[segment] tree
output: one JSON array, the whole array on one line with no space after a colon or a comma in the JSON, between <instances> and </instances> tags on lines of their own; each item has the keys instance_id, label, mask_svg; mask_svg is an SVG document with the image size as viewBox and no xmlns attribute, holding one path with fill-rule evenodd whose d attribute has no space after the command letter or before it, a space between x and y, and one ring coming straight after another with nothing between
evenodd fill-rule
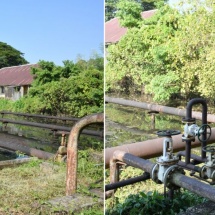
<instances>
[{"instance_id":1,"label":"tree","mask_svg":"<svg viewBox=\"0 0 215 215\"><path fill-rule=\"evenodd\" d=\"M19 105L23 107L22 111L55 115L61 115L82 116L93 113L102 112L103 110L103 77L104 73L103 68L103 59L96 54L86 62L81 59L76 63L68 60L63 61L64 65L62 66L56 66L53 62L41 61L38 63L38 67L32 69L32 73L34 76L34 80L30 89L28 96L19 101Z\"/></svg>"},{"instance_id":2,"label":"tree","mask_svg":"<svg viewBox=\"0 0 215 215\"><path fill-rule=\"evenodd\" d=\"M153 94L154 100L161 101L167 101L173 94L178 93L184 94L186 98L190 98L194 94L213 100L215 95L215 78L212 74L215 69L214 63L215 59L214 55L215 39L214 28L215 30L215 7L212 0L203 2L199 0L190 3L190 7L186 7L179 12L177 9L173 9L166 5L160 8L152 18L142 21L139 28L130 28L126 34L118 43L109 47L108 63L106 69L106 75L107 89L113 88L126 77L131 79L133 84L135 84L135 88L140 90L144 86L145 92Z\"/></svg>"},{"instance_id":3,"label":"tree","mask_svg":"<svg viewBox=\"0 0 215 215\"><path fill-rule=\"evenodd\" d=\"M0 43L0 68L12 66L16 66L26 64L29 62L25 60L23 56L24 54L21 52L17 50L11 46L5 43L1 42Z\"/></svg>"},{"instance_id":4,"label":"tree","mask_svg":"<svg viewBox=\"0 0 215 215\"><path fill-rule=\"evenodd\" d=\"M119 18L120 24L123 27L131 28L132 27L138 27L140 22L142 21L141 12L142 12L142 8L140 4L134 0L119 0L119 1L117 4L117 9L116 16Z\"/></svg>"},{"instance_id":5,"label":"tree","mask_svg":"<svg viewBox=\"0 0 215 215\"><path fill-rule=\"evenodd\" d=\"M106 0L105 3L105 21L108 21L113 18L116 17L117 7L117 3L121 0ZM135 2L139 3L141 6L141 12L144 11L146 11L158 8L159 2L163 2L163 3L167 1L167 0L156 1L154 0L135 0Z\"/></svg>"}]
</instances>

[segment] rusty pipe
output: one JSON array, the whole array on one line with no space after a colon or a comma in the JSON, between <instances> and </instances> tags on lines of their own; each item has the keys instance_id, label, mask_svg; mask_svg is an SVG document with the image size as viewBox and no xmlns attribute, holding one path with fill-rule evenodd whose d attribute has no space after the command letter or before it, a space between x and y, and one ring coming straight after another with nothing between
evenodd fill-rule
<instances>
[{"instance_id":1,"label":"rusty pipe","mask_svg":"<svg viewBox=\"0 0 215 215\"><path fill-rule=\"evenodd\" d=\"M32 148L21 143L24 142L19 137L15 137L11 138L5 137L7 135L3 134L0 134L0 147L11 150L16 151L20 151L26 154L27 155L37 157L41 159L49 159L54 158L54 154L52 153L47 152L34 148ZM9 142L4 140L6 139L5 138L9 139ZM16 138L16 141L13 141L13 138Z\"/></svg>"},{"instance_id":2,"label":"rusty pipe","mask_svg":"<svg viewBox=\"0 0 215 215\"><path fill-rule=\"evenodd\" d=\"M168 114L173 115L184 117L186 116L186 110L184 109L175 108L166 106L159 105L142 102L140 102L119 98L107 97L106 95L105 100L105 102L118 104L128 106L135 107L148 110L156 111ZM192 111L192 117L202 120L202 113L200 112ZM207 114L207 121L210 122L215 122L215 115L209 114Z\"/></svg>"},{"instance_id":3,"label":"rusty pipe","mask_svg":"<svg viewBox=\"0 0 215 215\"><path fill-rule=\"evenodd\" d=\"M103 112L98 114L94 114L84 117L81 119L73 126L69 136L67 148L67 165L66 184L66 194L67 196L71 195L76 192L77 186L77 176L78 156L78 141L81 131L87 126L91 124L98 123L103 123L104 121L104 116Z\"/></svg>"},{"instance_id":4,"label":"rusty pipe","mask_svg":"<svg viewBox=\"0 0 215 215\"><path fill-rule=\"evenodd\" d=\"M133 167L135 167L143 170L143 171L151 173L151 171L155 164L148 160L142 159L138 157L133 155L134 154L127 153L123 151L115 151L113 155L113 159L116 160L121 161Z\"/></svg>"},{"instance_id":5,"label":"rusty pipe","mask_svg":"<svg viewBox=\"0 0 215 215\"><path fill-rule=\"evenodd\" d=\"M215 188L210 185L204 183L192 178L186 176L180 173L176 172L169 175L171 177L168 177L169 182L173 184L182 188L184 188L198 195L206 198L215 202ZM139 168L147 172L151 173L153 168L155 164L149 161L140 158L128 153L121 151L118 151L114 152L113 158L115 161L119 160L124 162L129 165Z\"/></svg>"},{"instance_id":6,"label":"rusty pipe","mask_svg":"<svg viewBox=\"0 0 215 215\"><path fill-rule=\"evenodd\" d=\"M170 181L170 182L178 186L186 189L198 195L206 198L214 202L215 202L215 187L212 186L201 182L197 180L186 176L180 173L175 173L171 176Z\"/></svg>"},{"instance_id":7,"label":"rusty pipe","mask_svg":"<svg viewBox=\"0 0 215 215\"><path fill-rule=\"evenodd\" d=\"M54 131L71 131L71 128L69 127L56 125L50 124L40 123L24 121L13 120L4 118L0 118L0 122L5 123L17 124L27 126L40 127L38 128L50 129ZM85 134L95 136L103 137L103 133L99 131L91 130L85 130L81 133Z\"/></svg>"},{"instance_id":8,"label":"rusty pipe","mask_svg":"<svg viewBox=\"0 0 215 215\"><path fill-rule=\"evenodd\" d=\"M148 140L142 142L138 142L114 147L108 148L105 149L105 165L107 169L109 166L109 162L114 152L118 150L127 152L136 156L146 159L156 157L161 155L162 154L163 146L163 138L158 138L154 139ZM172 137L174 145L174 152L177 152L185 149L185 142L182 141L182 137L181 134ZM206 142L209 144L214 143L215 139L215 128L212 128L212 133L210 139ZM196 138L195 142L192 142L192 148L198 147L201 145L200 141Z\"/></svg>"}]
</instances>

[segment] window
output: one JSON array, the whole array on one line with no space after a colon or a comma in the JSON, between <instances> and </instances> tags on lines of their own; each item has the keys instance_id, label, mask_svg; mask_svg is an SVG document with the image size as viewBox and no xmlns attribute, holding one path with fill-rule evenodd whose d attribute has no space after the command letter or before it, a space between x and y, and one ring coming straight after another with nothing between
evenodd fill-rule
<instances>
[{"instance_id":1,"label":"window","mask_svg":"<svg viewBox=\"0 0 215 215\"><path fill-rule=\"evenodd\" d=\"M0 93L3 94L4 94L4 90L5 91L3 86L1 86L0 89Z\"/></svg>"}]
</instances>

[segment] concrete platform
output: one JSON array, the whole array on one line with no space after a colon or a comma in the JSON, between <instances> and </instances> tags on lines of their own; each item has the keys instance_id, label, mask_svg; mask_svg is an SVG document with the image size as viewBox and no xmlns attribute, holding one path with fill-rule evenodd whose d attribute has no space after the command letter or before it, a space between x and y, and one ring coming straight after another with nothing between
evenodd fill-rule
<instances>
[{"instance_id":1,"label":"concrete platform","mask_svg":"<svg viewBox=\"0 0 215 215\"><path fill-rule=\"evenodd\" d=\"M65 196L57 198L50 200L44 205L42 207L54 214L72 214L86 208L96 205L104 205L103 193L101 190L97 189L90 190L91 194L92 192L92 196L88 196L81 194L77 193L71 196Z\"/></svg>"},{"instance_id":2,"label":"concrete platform","mask_svg":"<svg viewBox=\"0 0 215 215\"><path fill-rule=\"evenodd\" d=\"M209 201L207 202L206 202L202 204L192 207L188 208L186 212L179 213L178 215L215 215L215 202Z\"/></svg>"}]
</instances>

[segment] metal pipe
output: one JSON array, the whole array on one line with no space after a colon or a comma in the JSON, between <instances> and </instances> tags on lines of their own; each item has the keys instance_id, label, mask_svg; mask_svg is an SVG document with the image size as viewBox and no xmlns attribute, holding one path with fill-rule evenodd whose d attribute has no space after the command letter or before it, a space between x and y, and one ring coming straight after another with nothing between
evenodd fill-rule
<instances>
[{"instance_id":1,"label":"metal pipe","mask_svg":"<svg viewBox=\"0 0 215 215\"><path fill-rule=\"evenodd\" d=\"M113 157L113 153L118 150L127 152L139 157L146 159L156 157L161 155L163 150L163 138L155 138L157 139L148 140L141 142L132 143L114 147L108 148L105 149L105 164L106 168L108 168L111 157ZM181 134L172 137L172 139L174 143L174 147L173 151L176 152L180 151L185 149L185 143L181 141L183 140L181 138ZM214 143L215 139L215 128L212 128L211 136L209 140L208 139L208 144ZM192 142L192 148L198 147L202 144L198 141L200 140L195 140L195 142Z\"/></svg>"},{"instance_id":2,"label":"metal pipe","mask_svg":"<svg viewBox=\"0 0 215 215\"><path fill-rule=\"evenodd\" d=\"M38 118L51 119L66 121L77 121L81 119L82 118L72 117L66 117L50 116L38 114L21 113L15 112L4 111L0 111L0 113L2 116L5 115L13 115L17 116L32 117Z\"/></svg>"},{"instance_id":3,"label":"metal pipe","mask_svg":"<svg viewBox=\"0 0 215 215\"><path fill-rule=\"evenodd\" d=\"M191 151L191 141L189 140L184 141L186 142L185 147L185 163L188 164L190 163Z\"/></svg>"},{"instance_id":4,"label":"metal pipe","mask_svg":"<svg viewBox=\"0 0 215 215\"><path fill-rule=\"evenodd\" d=\"M204 183L192 178L186 176L182 174L177 172L173 173L170 172L167 178L168 178L168 184L171 183L182 188L184 188L196 194L209 199L210 200L215 201L215 187L212 186ZM147 172L151 173L153 168L155 164L149 161L140 158L128 153L121 151L117 151L113 153L113 158L115 161L119 160L124 162L129 165L139 168Z\"/></svg>"},{"instance_id":5,"label":"metal pipe","mask_svg":"<svg viewBox=\"0 0 215 215\"><path fill-rule=\"evenodd\" d=\"M212 186L201 182L195 179L191 178L179 173L173 173L171 177L170 178L170 182L178 186L186 189L198 195L206 198L214 202L215 202L215 187Z\"/></svg>"},{"instance_id":6,"label":"metal pipe","mask_svg":"<svg viewBox=\"0 0 215 215\"><path fill-rule=\"evenodd\" d=\"M190 163L188 163L188 164L182 161L179 161L177 164L182 167L188 170L192 170L199 173L201 172L201 168Z\"/></svg>"},{"instance_id":7,"label":"metal pipe","mask_svg":"<svg viewBox=\"0 0 215 215\"><path fill-rule=\"evenodd\" d=\"M54 125L53 124L37 123L33 122L21 121L13 120L4 118L0 118L0 122L5 123L20 124L18 125L30 126L42 128L49 129L56 131L69 131L70 133L71 129L70 127ZM81 133L88 135L103 137L103 132L91 130L83 130L83 132Z\"/></svg>"},{"instance_id":8,"label":"metal pipe","mask_svg":"<svg viewBox=\"0 0 215 215\"><path fill-rule=\"evenodd\" d=\"M155 164L148 160L142 159L129 153L127 153L123 151L115 151L113 155L113 159L121 161L133 167L135 167L143 170L143 171L151 173L151 171Z\"/></svg>"},{"instance_id":9,"label":"metal pipe","mask_svg":"<svg viewBox=\"0 0 215 215\"><path fill-rule=\"evenodd\" d=\"M196 104L201 104L202 106L202 125L208 124L207 123L207 103L205 99L199 98L193 98L195 99L191 99L188 103L186 109L186 120L188 120L192 119L192 107ZM202 148L206 146L206 143L207 135L205 131L202 135L202 142L201 146ZM202 158L206 158L206 152L202 150L201 153ZM189 144L191 144L191 141L187 140L189 141L185 141Z\"/></svg>"},{"instance_id":10,"label":"metal pipe","mask_svg":"<svg viewBox=\"0 0 215 215\"><path fill-rule=\"evenodd\" d=\"M16 151L20 151L27 155L37 157L41 159L47 159L54 158L54 154L40 150L33 148L27 146L20 143L20 144L16 142L11 141L9 142L4 141L4 139L2 140L0 140L0 147L11 150Z\"/></svg>"},{"instance_id":11,"label":"metal pipe","mask_svg":"<svg viewBox=\"0 0 215 215\"><path fill-rule=\"evenodd\" d=\"M132 143L114 147L108 148L105 149L105 165L108 169L110 160L113 156L113 152L118 150L127 152L139 157L146 159L156 157L161 155L163 150L163 138L156 138L158 139L145 140L147 141ZM181 135L176 135L172 137L174 144L174 152L177 152L185 149L185 142L182 141ZM212 133L210 139L206 142L209 144L214 143L215 139L215 128L212 128ZM201 145L200 141L196 139L192 144L192 148L198 147Z\"/></svg>"},{"instance_id":12,"label":"metal pipe","mask_svg":"<svg viewBox=\"0 0 215 215\"><path fill-rule=\"evenodd\" d=\"M124 186L133 184L139 182L144 181L150 179L150 174L146 172L144 173L143 174L143 175L132 178L125 180L124 180L114 183L106 185L105 186L105 192L111 190L118 189L116 188L124 187Z\"/></svg>"},{"instance_id":13,"label":"metal pipe","mask_svg":"<svg viewBox=\"0 0 215 215\"><path fill-rule=\"evenodd\" d=\"M202 115L201 120L202 118L202 124L207 124L207 105L206 100L205 100L201 98L193 98L195 99L191 99L187 104L186 111L186 119L192 119L192 109L193 105L198 104L202 104Z\"/></svg>"},{"instance_id":14,"label":"metal pipe","mask_svg":"<svg viewBox=\"0 0 215 215\"><path fill-rule=\"evenodd\" d=\"M105 102L109 103L113 103L128 106L135 107L143 109L156 111L173 115L184 117L186 116L186 110L184 109L175 108L166 106L159 105L142 102L139 102L130 100L126 100L121 98L117 98L109 97L106 96L105 98ZM192 111L192 117L202 120L202 113L200 112ZM209 114L207 116L207 121L210 122L215 122L215 115Z\"/></svg>"},{"instance_id":15,"label":"metal pipe","mask_svg":"<svg viewBox=\"0 0 215 215\"><path fill-rule=\"evenodd\" d=\"M206 159L201 159L203 158L195 154L191 154L190 158L191 156L191 160L192 158L196 164L196 162L201 163L202 163L206 161ZM184 156L185 158L186 154L186 151L181 151L176 154L179 156Z\"/></svg>"},{"instance_id":16,"label":"metal pipe","mask_svg":"<svg viewBox=\"0 0 215 215\"><path fill-rule=\"evenodd\" d=\"M67 148L67 165L66 184L66 194L67 196L71 195L76 192L77 186L77 176L78 156L78 140L81 132L84 128L85 127L91 124L98 123L103 123L104 121L104 115L105 114L102 113L98 114L94 114L84 117L75 124L72 129L69 136Z\"/></svg>"}]
</instances>

